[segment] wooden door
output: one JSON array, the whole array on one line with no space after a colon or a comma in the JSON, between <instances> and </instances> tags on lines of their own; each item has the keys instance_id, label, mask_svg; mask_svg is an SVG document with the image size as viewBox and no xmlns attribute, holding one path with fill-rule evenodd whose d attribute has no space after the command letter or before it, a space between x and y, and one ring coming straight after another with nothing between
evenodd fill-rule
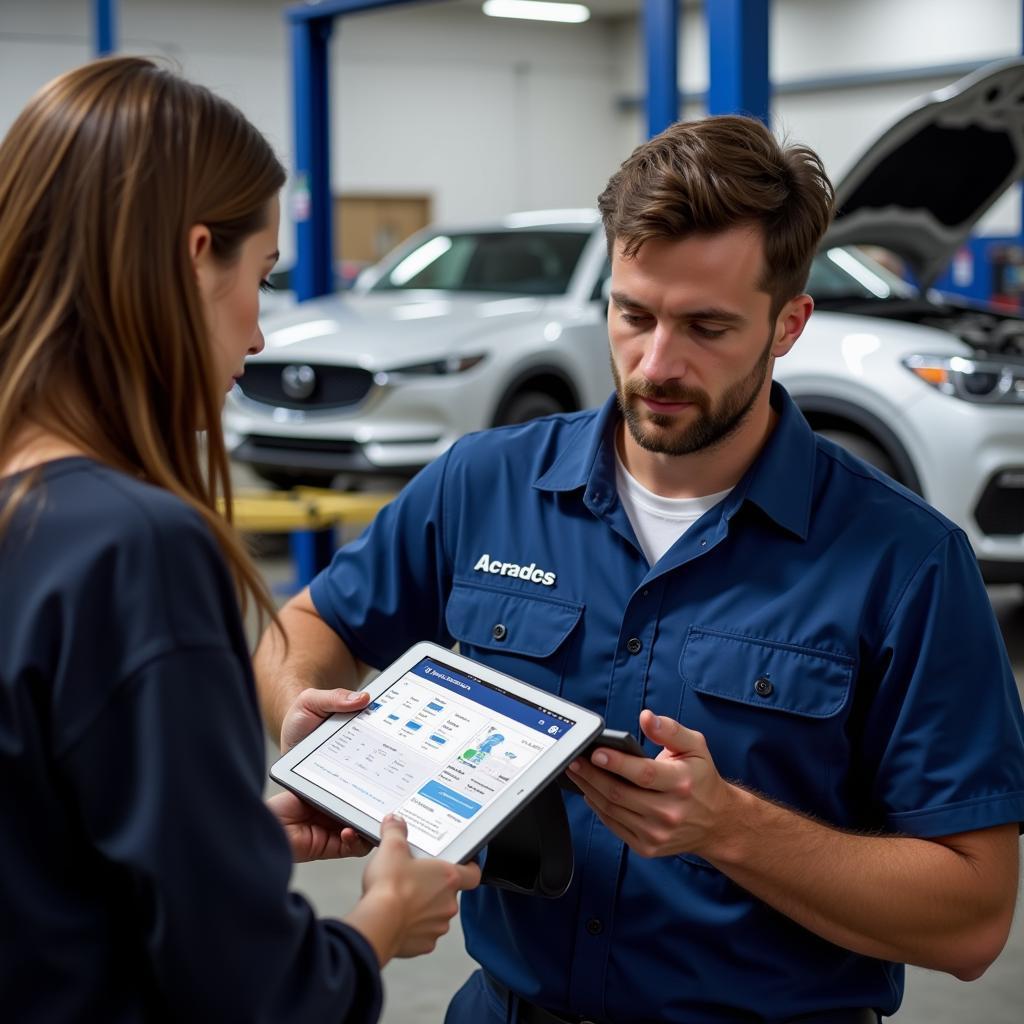
<instances>
[{"instance_id":1,"label":"wooden door","mask_svg":"<svg viewBox=\"0 0 1024 1024\"><path fill-rule=\"evenodd\" d=\"M421 195L393 195L343 194L334 198L334 237L335 259L362 264L375 262L416 231L430 223L432 214L430 197Z\"/></svg>"}]
</instances>

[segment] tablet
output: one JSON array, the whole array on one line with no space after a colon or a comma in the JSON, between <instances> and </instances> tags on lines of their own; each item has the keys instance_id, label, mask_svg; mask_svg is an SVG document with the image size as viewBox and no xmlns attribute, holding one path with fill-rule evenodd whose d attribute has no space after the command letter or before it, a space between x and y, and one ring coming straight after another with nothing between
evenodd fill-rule
<instances>
[{"instance_id":1,"label":"tablet","mask_svg":"<svg viewBox=\"0 0 1024 1024\"><path fill-rule=\"evenodd\" d=\"M333 715L274 764L269 774L275 781L377 842L384 815L396 811L407 821L409 842L417 856L437 856L460 864L469 860L513 816L585 749L603 728L602 716L432 643L418 643L367 685L371 703L359 713Z\"/></svg>"}]
</instances>

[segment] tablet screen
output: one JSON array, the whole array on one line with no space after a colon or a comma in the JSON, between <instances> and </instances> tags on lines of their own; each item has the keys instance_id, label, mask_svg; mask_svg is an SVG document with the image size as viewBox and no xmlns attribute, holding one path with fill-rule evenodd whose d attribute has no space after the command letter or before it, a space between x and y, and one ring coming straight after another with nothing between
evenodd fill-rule
<instances>
[{"instance_id":1,"label":"tablet screen","mask_svg":"<svg viewBox=\"0 0 1024 1024\"><path fill-rule=\"evenodd\" d=\"M500 796L525 769L573 727L574 721L437 660L425 657L378 695L366 709L348 720L291 769L297 774L379 821L387 812L398 811L408 822L409 841L430 855L437 855L471 824L481 810Z\"/></svg>"}]
</instances>

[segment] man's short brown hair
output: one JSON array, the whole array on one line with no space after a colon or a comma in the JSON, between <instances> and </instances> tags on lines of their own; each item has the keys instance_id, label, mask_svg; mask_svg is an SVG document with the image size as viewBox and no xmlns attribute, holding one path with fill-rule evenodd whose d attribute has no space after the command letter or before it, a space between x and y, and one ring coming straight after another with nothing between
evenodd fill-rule
<instances>
[{"instance_id":1,"label":"man's short brown hair","mask_svg":"<svg viewBox=\"0 0 1024 1024\"><path fill-rule=\"evenodd\" d=\"M632 258L646 241L716 233L746 225L759 229L764 239L765 265L759 288L770 295L772 321L785 303L804 291L814 253L832 217L834 192L819 156L805 145L782 146L761 121L748 117L727 115L676 123L635 150L608 182L598 201L610 251L620 242L624 256Z\"/></svg>"}]
</instances>

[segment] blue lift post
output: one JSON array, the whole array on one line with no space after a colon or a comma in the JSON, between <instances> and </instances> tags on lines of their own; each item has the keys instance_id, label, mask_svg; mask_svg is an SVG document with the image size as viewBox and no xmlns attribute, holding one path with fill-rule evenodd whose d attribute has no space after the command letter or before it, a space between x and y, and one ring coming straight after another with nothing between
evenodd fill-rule
<instances>
[{"instance_id":1,"label":"blue lift post","mask_svg":"<svg viewBox=\"0 0 1024 1024\"><path fill-rule=\"evenodd\" d=\"M334 285L330 169L329 42L334 21L336 17L427 0L324 0L318 3L297 4L285 9L285 17L290 27L293 73L293 110L295 157L291 212L296 224L296 260L292 275L294 290L299 301L330 293Z\"/></svg>"},{"instance_id":2,"label":"blue lift post","mask_svg":"<svg viewBox=\"0 0 1024 1024\"><path fill-rule=\"evenodd\" d=\"M332 292L334 282L332 224L333 218L330 167L330 105L329 46L334 20L338 16L423 0L326 0L287 7L284 14L290 29L292 56L294 150L294 175L291 210L296 226L296 259L292 274L292 285L299 302ZM328 563L333 552L333 529L291 533L290 546L299 586L306 584Z\"/></svg>"},{"instance_id":3,"label":"blue lift post","mask_svg":"<svg viewBox=\"0 0 1024 1024\"><path fill-rule=\"evenodd\" d=\"M93 0L94 53L98 58L114 53L117 49L117 0Z\"/></svg>"},{"instance_id":4,"label":"blue lift post","mask_svg":"<svg viewBox=\"0 0 1024 1024\"><path fill-rule=\"evenodd\" d=\"M751 115L769 123L771 89L769 75L769 0L705 0L709 42L709 84L707 105L709 114L741 113Z\"/></svg>"},{"instance_id":5,"label":"blue lift post","mask_svg":"<svg viewBox=\"0 0 1024 1024\"><path fill-rule=\"evenodd\" d=\"M333 289L333 254L330 174L329 67L328 46L333 24L332 17L290 20L293 66L295 163L291 211L295 222L297 255L291 283L299 301L330 293Z\"/></svg>"},{"instance_id":6,"label":"blue lift post","mask_svg":"<svg viewBox=\"0 0 1024 1024\"><path fill-rule=\"evenodd\" d=\"M678 79L678 52L679 30L678 0L644 0L644 33L647 64L647 134L649 138L658 134L678 119L679 92Z\"/></svg>"}]
</instances>

